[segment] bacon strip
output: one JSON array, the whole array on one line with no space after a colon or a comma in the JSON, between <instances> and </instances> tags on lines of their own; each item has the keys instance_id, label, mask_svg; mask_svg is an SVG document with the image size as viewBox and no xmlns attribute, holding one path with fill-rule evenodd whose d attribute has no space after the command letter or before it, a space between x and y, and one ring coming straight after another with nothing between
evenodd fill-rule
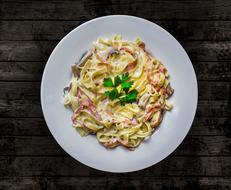
<instances>
[{"instance_id":1,"label":"bacon strip","mask_svg":"<svg viewBox=\"0 0 231 190\"><path fill-rule=\"evenodd\" d=\"M124 146L128 148L130 147L129 144L130 143L126 140L123 140L119 138L116 140Z\"/></svg>"},{"instance_id":2,"label":"bacon strip","mask_svg":"<svg viewBox=\"0 0 231 190\"><path fill-rule=\"evenodd\" d=\"M161 110L161 105L158 103L153 106L149 105L147 106L145 111L146 115L144 117L144 121L146 121L150 119L150 117L153 113L158 111Z\"/></svg>"},{"instance_id":3,"label":"bacon strip","mask_svg":"<svg viewBox=\"0 0 231 190\"><path fill-rule=\"evenodd\" d=\"M144 50L145 50L145 43L144 42L140 42L140 44L138 46Z\"/></svg>"},{"instance_id":4,"label":"bacon strip","mask_svg":"<svg viewBox=\"0 0 231 190\"><path fill-rule=\"evenodd\" d=\"M78 110L77 108L71 118L73 123L74 123L75 119L76 119L82 110L83 109L83 105L80 104L80 107L79 105Z\"/></svg>"},{"instance_id":5,"label":"bacon strip","mask_svg":"<svg viewBox=\"0 0 231 190\"><path fill-rule=\"evenodd\" d=\"M130 71L136 67L137 63L136 59L135 61L132 62L127 65L126 70L129 71Z\"/></svg>"},{"instance_id":6,"label":"bacon strip","mask_svg":"<svg viewBox=\"0 0 231 190\"><path fill-rule=\"evenodd\" d=\"M132 52L133 51L126 47L121 47L120 50L123 50L131 54L132 55L134 55L134 53Z\"/></svg>"},{"instance_id":7,"label":"bacon strip","mask_svg":"<svg viewBox=\"0 0 231 190\"><path fill-rule=\"evenodd\" d=\"M156 86L158 82L158 81L153 79L153 74L155 73L152 73L150 69L147 69L147 76L148 82L154 86ZM156 70L155 74L157 72Z\"/></svg>"},{"instance_id":8,"label":"bacon strip","mask_svg":"<svg viewBox=\"0 0 231 190\"><path fill-rule=\"evenodd\" d=\"M114 139L108 142L102 143L106 148L113 148L119 145L118 140L117 142L116 138L114 142Z\"/></svg>"},{"instance_id":9,"label":"bacon strip","mask_svg":"<svg viewBox=\"0 0 231 190\"><path fill-rule=\"evenodd\" d=\"M78 100L79 98L79 107L75 112L72 117L72 121L76 119L76 117L80 114L81 110L85 108L93 115L99 120L102 120L101 116L97 113L96 108L94 104L86 94L80 89L79 88L77 95ZM86 99L84 102L83 95L87 98Z\"/></svg>"}]
</instances>

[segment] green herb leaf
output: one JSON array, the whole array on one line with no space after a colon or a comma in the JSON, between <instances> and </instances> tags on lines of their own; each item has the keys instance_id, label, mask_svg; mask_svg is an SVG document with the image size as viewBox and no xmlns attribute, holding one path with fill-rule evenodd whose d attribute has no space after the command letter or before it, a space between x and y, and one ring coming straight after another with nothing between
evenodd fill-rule
<instances>
[{"instance_id":1,"label":"green herb leaf","mask_svg":"<svg viewBox=\"0 0 231 190\"><path fill-rule=\"evenodd\" d=\"M121 105L123 105L124 106L126 102L127 101L126 96L121 97L119 98Z\"/></svg>"},{"instance_id":2,"label":"green herb leaf","mask_svg":"<svg viewBox=\"0 0 231 190\"><path fill-rule=\"evenodd\" d=\"M121 105L125 105L125 103L131 103L135 102L137 97L138 91L134 89L134 90L131 91L124 96L119 98L120 100Z\"/></svg>"},{"instance_id":3,"label":"green herb leaf","mask_svg":"<svg viewBox=\"0 0 231 190\"><path fill-rule=\"evenodd\" d=\"M127 103L132 103L136 101L136 96L137 98L138 91L134 89L129 92L129 90L133 84L133 82L128 80L130 78L128 73L124 73L121 77L119 76L114 77L113 79L111 78L105 78L104 81L103 85L106 87L115 87L110 91L106 91L105 94L110 100L115 100L117 97L120 101L121 105L125 105ZM123 88L122 89L124 93L122 95L118 90L116 87L120 88L119 89ZM113 83L114 81L114 85ZM122 86L119 86L120 85Z\"/></svg>"},{"instance_id":4,"label":"green herb leaf","mask_svg":"<svg viewBox=\"0 0 231 190\"><path fill-rule=\"evenodd\" d=\"M106 91L105 94L107 96L111 95L110 94L110 91Z\"/></svg>"},{"instance_id":5,"label":"green herb leaf","mask_svg":"<svg viewBox=\"0 0 231 190\"><path fill-rule=\"evenodd\" d=\"M119 93L117 89L116 88L112 88L114 89L110 91L106 91L105 94L105 95L109 97L110 100L114 100L119 97L120 94Z\"/></svg>"},{"instance_id":6,"label":"green herb leaf","mask_svg":"<svg viewBox=\"0 0 231 190\"><path fill-rule=\"evenodd\" d=\"M129 80L129 76L128 72L123 74L122 75L122 82L124 82L128 80Z\"/></svg>"},{"instance_id":7,"label":"green herb leaf","mask_svg":"<svg viewBox=\"0 0 231 190\"><path fill-rule=\"evenodd\" d=\"M106 87L113 87L113 82L111 78L104 78L103 85Z\"/></svg>"},{"instance_id":8,"label":"green herb leaf","mask_svg":"<svg viewBox=\"0 0 231 190\"><path fill-rule=\"evenodd\" d=\"M119 76L116 76L114 79L114 86L117 87L120 83L121 85L121 80Z\"/></svg>"},{"instance_id":9,"label":"green herb leaf","mask_svg":"<svg viewBox=\"0 0 231 190\"><path fill-rule=\"evenodd\" d=\"M138 93L139 92L135 89L131 91L126 95L130 98L128 99L135 99L137 97Z\"/></svg>"},{"instance_id":10,"label":"green herb leaf","mask_svg":"<svg viewBox=\"0 0 231 190\"><path fill-rule=\"evenodd\" d=\"M127 82L122 82L121 85L123 90L127 93L128 92L130 87L132 86L133 82L131 81Z\"/></svg>"}]
</instances>

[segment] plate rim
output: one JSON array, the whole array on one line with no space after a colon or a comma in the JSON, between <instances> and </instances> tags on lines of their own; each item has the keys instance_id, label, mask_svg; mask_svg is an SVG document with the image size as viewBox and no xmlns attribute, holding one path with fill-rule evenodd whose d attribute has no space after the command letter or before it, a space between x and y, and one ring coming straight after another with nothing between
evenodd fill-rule
<instances>
[{"instance_id":1,"label":"plate rim","mask_svg":"<svg viewBox=\"0 0 231 190\"><path fill-rule=\"evenodd\" d=\"M41 77L40 94L40 102L42 110L43 117L50 132L57 143L68 155L76 161L88 167L101 171L113 173L128 173L143 170L155 165L165 159L179 147L188 134L190 129L191 129L197 111L198 105L198 82L195 70L191 60L187 52L184 48L174 36L162 27L155 23L143 18L135 16L118 14L119 15L108 15L95 18L85 22L78 26L73 29L64 36L53 49L47 61L43 70L42 79ZM174 39L174 40L181 48L187 56L188 59L190 63L190 65L192 69L192 74L194 75L195 83L195 100L195 105L193 105L193 113L192 118L190 122L190 126L188 127L187 131L183 137L182 135L182 137L177 144L174 149L164 155L161 159L154 163L146 165L145 167L141 167L124 171L110 170L101 169L100 167L90 165L86 162L82 160L81 161L76 158L72 154L72 153L64 149L63 145L59 142L57 138L54 134L49 126L46 118L44 109L45 109L43 97L43 89L45 81L45 76L47 72L48 63L49 63L52 58L53 54L66 39L67 38L73 33L77 30L93 22L109 18L113 18L116 17L120 18L123 17L141 20L143 22L145 22L153 25L169 36Z\"/></svg>"}]
</instances>

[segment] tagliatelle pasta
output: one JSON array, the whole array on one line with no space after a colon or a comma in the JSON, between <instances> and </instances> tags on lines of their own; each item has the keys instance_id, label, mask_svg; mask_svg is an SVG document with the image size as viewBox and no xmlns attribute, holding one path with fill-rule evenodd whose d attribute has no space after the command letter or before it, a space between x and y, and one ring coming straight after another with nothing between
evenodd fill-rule
<instances>
[{"instance_id":1,"label":"tagliatelle pasta","mask_svg":"<svg viewBox=\"0 0 231 190\"><path fill-rule=\"evenodd\" d=\"M95 134L99 142L108 148L113 148L119 145L132 149L138 146L144 140L151 136L153 132L162 121L164 112L172 109L172 105L167 99L172 95L173 91L170 85L168 71L161 62L145 50L145 43L138 38L134 41L124 41L120 35L116 35L109 39L99 38L92 46L91 50L85 54L78 64L72 65L72 78L67 89L65 87L65 95L64 102L65 106L70 107L73 111L72 119L73 125L82 137L91 134Z\"/></svg>"}]
</instances>

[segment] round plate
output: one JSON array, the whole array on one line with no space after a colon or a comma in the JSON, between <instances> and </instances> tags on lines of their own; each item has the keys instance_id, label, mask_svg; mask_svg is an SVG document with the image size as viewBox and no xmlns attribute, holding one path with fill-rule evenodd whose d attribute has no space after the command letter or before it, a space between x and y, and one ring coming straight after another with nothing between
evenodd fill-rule
<instances>
[{"instance_id":1,"label":"round plate","mask_svg":"<svg viewBox=\"0 0 231 190\"><path fill-rule=\"evenodd\" d=\"M190 60L186 52L174 37L161 27L149 21L137 17L120 15L107 16L94 19L83 24L76 28L63 38L53 51L47 63L43 74L41 88L41 100L43 113L47 124L52 134L60 146L75 159L86 165L99 170L114 172L129 172L143 169L155 164L163 159L173 152L186 136L192 124L196 111L198 95L198 90L196 76ZM63 89L69 82L71 75L71 65L80 59L80 58L85 51L90 49L93 41L100 37L110 37L115 34L121 34L124 40L133 40L138 36L146 43L146 49L159 59L167 68L169 72L171 85L175 91L170 100L173 104L173 110L165 114L161 124L149 140L142 142L140 146L132 152L122 147L118 147L112 150L104 148L97 140L93 134L82 138L72 126L71 117L72 111L64 107L63 102Z\"/></svg>"}]
</instances>

